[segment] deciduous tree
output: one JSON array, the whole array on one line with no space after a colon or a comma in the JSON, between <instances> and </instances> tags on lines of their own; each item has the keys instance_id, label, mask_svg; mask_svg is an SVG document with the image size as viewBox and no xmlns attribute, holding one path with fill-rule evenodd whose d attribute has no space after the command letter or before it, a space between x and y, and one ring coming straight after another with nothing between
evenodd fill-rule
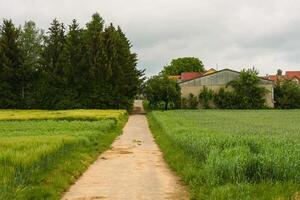
<instances>
[{"instance_id":1,"label":"deciduous tree","mask_svg":"<svg viewBox=\"0 0 300 200\"><path fill-rule=\"evenodd\" d=\"M202 62L202 61L199 60L199 58L191 57L185 57L181 58L173 59L170 64L170 65L165 66L161 73L167 75L179 75L183 72L203 72L204 70L204 66Z\"/></svg>"}]
</instances>

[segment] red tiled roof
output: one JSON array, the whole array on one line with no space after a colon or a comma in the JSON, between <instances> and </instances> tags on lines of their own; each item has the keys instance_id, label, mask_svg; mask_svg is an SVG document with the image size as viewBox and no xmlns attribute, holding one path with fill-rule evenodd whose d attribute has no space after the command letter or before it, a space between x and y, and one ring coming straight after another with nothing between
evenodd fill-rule
<instances>
[{"instance_id":1,"label":"red tiled roof","mask_svg":"<svg viewBox=\"0 0 300 200\"><path fill-rule=\"evenodd\" d=\"M265 77L265 78L269 80L277 82L275 81L281 81L286 80L289 78L287 76L283 75L269 75Z\"/></svg>"},{"instance_id":2,"label":"red tiled roof","mask_svg":"<svg viewBox=\"0 0 300 200\"><path fill-rule=\"evenodd\" d=\"M289 79L293 79L294 77L298 78L299 81L300 79L300 71L286 71L286 75Z\"/></svg>"},{"instance_id":3,"label":"red tiled roof","mask_svg":"<svg viewBox=\"0 0 300 200\"><path fill-rule=\"evenodd\" d=\"M184 80L188 80L198 77L202 76L202 73L198 72L185 72L181 73L181 80L183 81Z\"/></svg>"}]
</instances>

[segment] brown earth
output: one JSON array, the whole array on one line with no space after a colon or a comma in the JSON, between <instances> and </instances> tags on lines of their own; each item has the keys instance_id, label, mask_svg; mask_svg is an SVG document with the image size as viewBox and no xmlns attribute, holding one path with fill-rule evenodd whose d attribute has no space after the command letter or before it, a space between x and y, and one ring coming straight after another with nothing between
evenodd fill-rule
<instances>
[{"instance_id":1,"label":"brown earth","mask_svg":"<svg viewBox=\"0 0 300 200\"><path fill-rule=\"evenodd\" d=\"M123 134L112 144L112 148L101 155L99 157L77 181L62 198L64 200L86 200L109 199L144 200L155 200L168 199L185 200L190 198L186 188L180 182L173 172L169 169L164 160L161 152L156 144L148 127L148 123L143 110L141 101L136 101L134 110L123 130Z\"/></svg>"}]
</instances>

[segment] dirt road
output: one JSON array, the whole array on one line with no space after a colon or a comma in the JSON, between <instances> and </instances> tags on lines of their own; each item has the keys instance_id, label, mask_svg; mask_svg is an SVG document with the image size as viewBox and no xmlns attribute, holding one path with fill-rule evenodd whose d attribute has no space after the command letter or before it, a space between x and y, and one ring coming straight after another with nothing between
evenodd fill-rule
<instances>
[{"instance_id":1,"label":"dirt road","mask_svg":"<svg viewBox=\"0 0 300 200\"><path fill-rule=\"evenodd\" d=\"M174 199L179 200L188 199L188 193L184 187L180 184L179 180L167 166L163 159L162 154L158 147L155 143L148 127L148 123L143 111L141 101L135 101L135 114L131 115L123 130L123 134L114 142L111 149L105 152L98 158L69 190L62 198L64 200L94 200L98 199L147 200Z\"/></svg>"}]
</instances>

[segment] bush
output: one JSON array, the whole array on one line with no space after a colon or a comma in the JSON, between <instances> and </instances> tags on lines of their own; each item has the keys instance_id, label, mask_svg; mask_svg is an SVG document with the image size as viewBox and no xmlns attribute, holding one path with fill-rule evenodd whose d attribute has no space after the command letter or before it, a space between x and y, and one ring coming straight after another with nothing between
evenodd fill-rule
<instances>
[{"instance_id":1,"label":"bush","mask_svg":"<svg viewBox=\"0 0 300 200\"><path fill-rule=\"evenodd\" d=\"M227 91L226 92L224 88L221 88L218 92L214 93L213 100L214 103L217 108L224 109L233 109L237 107L237 100L236 96L234 92Z\"/></svg>"},{"instance_id":2,"label":"bush","mask_svg":"<svg viewBox=\"0 0 300 200\"><path fill-rule=\"evenodd\" d=\"M275 107L279 108L288 109L296 108L300 108L300 86L296 83L290 80L288 80L281 82L277 82L277 83L274 89Z\"/></svg>"},{"instance_id":3,"label":"bush","mask_svg":"<svg viewBox=\"0 0 300 200\"><path fill-rule=\"evenodd\" d=\"M181 99L181 108L183 109L187 109L188 107L188 99L184 97L182 98Z\"/></svg>"},{"instance_id":4,"label":"bush","mask_svg":"<svg viewBox=\"0 0 300 200\"><path fill-rule=\"evenodd\" d=\"M212 102L214 94L214 92L210 89L209 89L204 86L202 91L200 92L199 97L199 101L202 107L207 109L208 107L209 109Z\"/></svg>"},{"instance_id":5,"label":"bush","mask_svg":"<svg viewBox=\"0 0 300 200\"><path fill-rule=\"evenodd\" d=\"M197 97L196 97L192 94L190 92L188 100L188 108L192 109L196 109L198 106L198 102Z\"/></svg>"}]
</instances>

